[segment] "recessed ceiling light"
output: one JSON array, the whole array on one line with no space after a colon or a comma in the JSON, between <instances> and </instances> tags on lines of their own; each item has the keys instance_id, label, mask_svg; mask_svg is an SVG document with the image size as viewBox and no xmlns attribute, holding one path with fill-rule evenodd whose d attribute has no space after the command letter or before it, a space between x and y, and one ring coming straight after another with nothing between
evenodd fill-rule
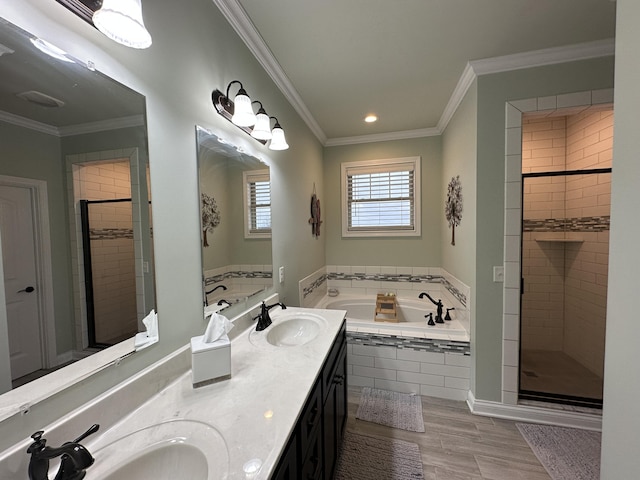
<instances>
[{"instance_id":1,"label":"recessed ceiling light","mask_svg":"<svg viewBox=\"0 0 640 480\"><path fill-rule=\"evenodd\" d=\"M368 114L364 119L365 122L370 123L377 121L378 117L374 114Z\"/></svg>"}]
</instances>

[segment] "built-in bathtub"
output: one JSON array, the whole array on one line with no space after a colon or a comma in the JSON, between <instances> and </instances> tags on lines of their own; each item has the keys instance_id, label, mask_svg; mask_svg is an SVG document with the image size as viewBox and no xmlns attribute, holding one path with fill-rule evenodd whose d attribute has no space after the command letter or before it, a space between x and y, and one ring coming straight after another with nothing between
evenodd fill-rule
<instances>
[{"instance_id":1,"label":"built-in bathtub","mask_svg":"<svg viewBox=\"0 0 640 480\"><path fill-rule=\"evenodd\" d=\"M335 297L325 296L316 303L315 308L347 310L347 370L350 385L375 388L465 401L468 395L470 372L470 349L469 334L460 320L456 318L455 311L450 312L452 320L433 326L428 326L424 314L435 313L435 306L429 301L398 296L399 322L374 322L375 296L341 294ZM462 311L463 315L469 312Z\"/></svg>"},{"instance_id":2,"label":"built-in bathtub","mask_svg":"<svg viewBox=\"0 0 640 480\"><path fill-rule=\"evenodd\" d=\"M316 308L347 310L347 330L353 332L409 337L460 340L469 341L469 334L461 322L456 319L455 311L450 312L451 319L442 324L437 324L433 326L428 325L425 316L432 312L435 321L436 315L435 306L427 300L418 300L402 298L397 299L398 322L384 321L374 321L375 305L375 297L344 295L333 297L326 296L317 304Z\"/></svg>"}]
</instances>

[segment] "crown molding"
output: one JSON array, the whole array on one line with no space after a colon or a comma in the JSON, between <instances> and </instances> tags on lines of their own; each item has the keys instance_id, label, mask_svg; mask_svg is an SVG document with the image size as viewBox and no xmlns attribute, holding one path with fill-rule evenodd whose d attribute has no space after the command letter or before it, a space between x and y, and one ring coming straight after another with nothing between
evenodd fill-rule
<instances>
[{"instance_id":1,"label":"crown molding","mask_svg":"<svg viewBox=\"0 0 640 480\"><path fill-rule=\"evenodd\" d=\"M57 127L43 123L4 111L0 111L0 120L14 125L58 137L62 137L104 131L140 126L146 125L144 115L136 115L100 121L61 127Z\"/></svg>"},{"instance_id":2,"label":"crown molding","mask_svg":"<svg viewBox=\"0 0 640 480\"><path fill-rule=\"evenodd\" d=\"M439 120L436 129L442 134L446 128L449 122L452 118L467 92L477 77L473 69L468 62L459 80Z\"/></svg>"},{"instance_id":3,"label":"crown molding","mask_svg":"<svg viewBox=\"0 0 640 480\"><path fill-rule=\"evenodd\" d=\"M112 130L141 126L145 126L145 120L144 115L132 115L134 116L123 117L99 121L61 127L58 128L59 136L63 137Z\"/></svg>"},{"instance_id":4,"label":"crown molding","mask_svg":"<svg viewBox=\"0 0 640 480\"><path fill-rule=\"evenodd\" d=\"M50 135L59 136L59 133L57 128L53 126L39 122L17 115L4 111L0 111L0 120L20 127L26 128Z\"/></svg>"},{"instance_id":5,"label":"crown molding","mask_svg":"<svg viewBox=\"0 0 640 480\"><path fill-rule=\"evenodd\" d=\"M237 0L213 0L214 4L218 7L224 16L283 94L319 141L323 144L327 141L327 137L306 106L291 82L288 78L243 8Z\"/></svg>"},{"instance_id":6,"label":"crown molding","mask_svg":"<svg viewBox=\"0 0 640 480\"><path fill-rule=\"evenodd\" d=\"M526 52L478 60L470 61L469 64L477 76L516 70L596 58L607 56L613 56L615 52L615 39L608 39Z\"/></svg>"},{"instance_id":7,"label":"crown molding","mask_svg":"<svg viewBox=\"0 0 640 480\"><path fill-rule=\"evenodd\" d=\"M378 142L387 141L436 136L440 135L441 131L437 128L428 128L375 134L347 137L337 137L329 139L324 143L324 147L329 147Z\"/></svg>"},{"instance_id":8,"label":"crown molding","mask_svg":"<svg viewBox=\"0 0 640 480\"><path fill-rule=\"evenodd\" d=\"M615 39L608 39L509 55L469 61L466 66L436 126L422 129L359 136L327 138L325 134L308 109L248 16L246 12L237 0L212 0L227 20L290 103L322 145L326 147L414 138L422 136L434 136L442 134L474 81L478 76L509 71L615 55Z\"/></svg>"}]
</instances>

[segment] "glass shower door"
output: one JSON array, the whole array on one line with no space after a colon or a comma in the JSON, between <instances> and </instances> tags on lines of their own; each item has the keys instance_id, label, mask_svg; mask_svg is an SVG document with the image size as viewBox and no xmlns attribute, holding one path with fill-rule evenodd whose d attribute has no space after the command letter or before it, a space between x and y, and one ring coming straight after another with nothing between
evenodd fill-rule
<instances>
[{"instance_id":1,"label":"glass shower door","mask_svg":"<svg viewBox=\"0 0 640 480\"><path fill-rule=\"evenodd\" d=\"M601 407L604 360L604 347L606 315L610 194L610 169L523 174L523 200L521 330L520 373L520 398Z\"/></svg>"}]
</instances>

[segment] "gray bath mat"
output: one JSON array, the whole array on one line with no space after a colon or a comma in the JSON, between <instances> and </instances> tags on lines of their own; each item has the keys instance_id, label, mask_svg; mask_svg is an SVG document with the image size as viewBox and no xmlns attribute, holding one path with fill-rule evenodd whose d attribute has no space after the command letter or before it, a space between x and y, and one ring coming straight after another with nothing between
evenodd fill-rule
<instances>
[{"instance_id":1,"label":"gray bath mat","mask_svg":"<svg viewBox=\"0 0 640 480\"><path fill-rule=\"evenodd\" d=\"M421 396L417 395L412 395L367 387L363 387L361 394L359 406L355 418L383 425L415 432L425 432L424 421L423 423Z\"/></svg>"},{"instance_id":2,"label":"gray bath mat","mask_svg":"<svg viewBox=\"0 0 640 480\"><path fill-rule=\"evenodd\" d=\"M601 434L597 432L556 426L518 423L517 427L533 451L553 480L598 480L600 469L600 456Z\"/></svg>"},{"instance_id":3,"label":"gray bath mat","mask_svg":"<svg viewBox=\"0 0 640 480\"><path fill-rule=\"evenodd\" d=\"M420 450L417 444L400 440L360 435L346 430L336 469L335 480L413 480L424 479Z\"/></svg>"}]
</instances>

